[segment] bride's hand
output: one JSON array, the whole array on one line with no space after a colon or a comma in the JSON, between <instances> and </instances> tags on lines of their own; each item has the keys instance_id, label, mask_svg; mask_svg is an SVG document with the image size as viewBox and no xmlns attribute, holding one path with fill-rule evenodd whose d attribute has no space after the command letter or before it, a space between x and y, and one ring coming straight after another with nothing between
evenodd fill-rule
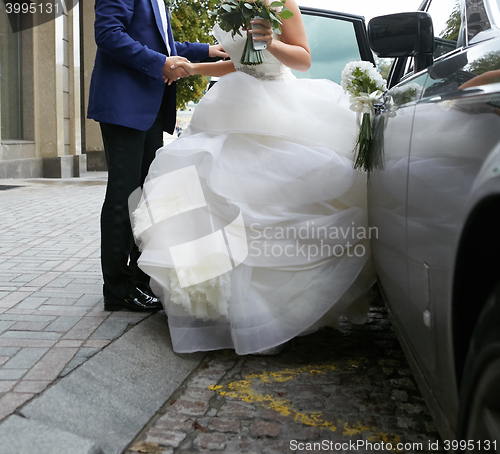
<instances>
[{"instance_id":1,"label":"bride's hand","mask_svg":"<svg viewBox=\"0 0 500 454\"><path fill-rule=\"evenodd\" d=\"M253 41L265 41L268 49L271 45L273 40L273 33L270 22L266 20L260 19L255 19L250 22L252 26L252 30L247 30L247 33L253 34ZM258 28L254 28L257 24Z\"/></svg>"},{"instance_id":2,"label":"bride's hand","mask_svg":"<svg viewBox=\"0 0 500 454\"><path fill-rule=\"evenodd\" d=\"M190 75L194 75L195 73L194 65L192 62L185 60L187 61L180 61L176 62L176 64L172 66L172 69L182 68L185 71Z\"/></svg>"}]
</instances>

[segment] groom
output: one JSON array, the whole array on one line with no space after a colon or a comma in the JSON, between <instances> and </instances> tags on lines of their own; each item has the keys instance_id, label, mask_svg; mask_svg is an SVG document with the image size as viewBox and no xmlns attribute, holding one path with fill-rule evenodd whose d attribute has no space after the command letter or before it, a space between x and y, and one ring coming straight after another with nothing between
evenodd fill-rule
<instances>
[{"instance_id":1,"label":"groom","mask_svg":"<svg viewBox=\"0 0 500 454\"><path fill-rule=\"evenodd\" d=\"M108 184L101 215L101 261L104 283L104 309L112 311L122 309L137 311L159 310L163 307L151 290L149 284L149 277L137 267L139 252L133 238L129 216L128 197L132 192L143 184L157 149L163 146L163 131L173 133L176 122L176 80L189 75L181 68L171 69L178 61L185 60L199 61L209 57L226 56L221 47L198 43L179 43L174 41L166 7L164 0L95 0L95 35L97 50L89 94L88 118L98 121L100 125L108 168Z\"/></svg>"}]
</instances>

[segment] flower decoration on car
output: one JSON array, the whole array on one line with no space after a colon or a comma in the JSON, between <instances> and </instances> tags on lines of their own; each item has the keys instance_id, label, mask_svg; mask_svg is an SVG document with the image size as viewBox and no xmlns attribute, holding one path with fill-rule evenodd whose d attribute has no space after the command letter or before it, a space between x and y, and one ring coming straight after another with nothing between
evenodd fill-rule
<instances>
[{"instance_id":1,"label":"flower decoration on car","mask_svg":"<svg viewBox=\"0 0 500 454\"><path fill-rule=\"evenodd\" d=\"M374 147L374 139L372 127L375 120L375 114L376 106L383 104L383 96L386 89L386 83L371 62L363 61L357 61L348 63L342 72L341 79L341 85L345 92L350 95L351 109L357 113L357 120L359 131L357 141L355 147L356 156L354 162L354 168L363 170L369 172L383 166L382 151L381 147Z\"/></svg>"}]
</instances>

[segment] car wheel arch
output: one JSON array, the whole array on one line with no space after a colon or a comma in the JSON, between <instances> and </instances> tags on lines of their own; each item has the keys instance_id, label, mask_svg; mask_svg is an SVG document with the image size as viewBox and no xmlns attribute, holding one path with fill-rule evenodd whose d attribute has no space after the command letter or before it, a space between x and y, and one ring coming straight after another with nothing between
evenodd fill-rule
<instances>
[{"instance_id":1,"label":"car wheel arch","mask_svg":"<svg viewBox=\"0 0 500 454\"><path fill-rule=\"evenodd\" d=\"M472 336L480 314L484 307L491 293L500 282L500 241L495 241L500 231L500 194L488 196L477 203L470 213L463 228L456 257L453 280L452 307L453 344L457 384L460 389L462 381L466 358Z\"/></svg>"}]
</instances>

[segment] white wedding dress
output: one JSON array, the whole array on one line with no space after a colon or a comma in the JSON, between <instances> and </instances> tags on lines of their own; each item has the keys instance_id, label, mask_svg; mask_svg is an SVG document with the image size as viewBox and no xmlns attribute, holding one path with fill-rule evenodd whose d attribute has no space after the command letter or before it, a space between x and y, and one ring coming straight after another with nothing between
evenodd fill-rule
<instances>
[{"instance_id":1,"label":"white wedding dress","mask_svg":"<svg viewBox=\"0 0 500 454\"><path fill-rule=\"evenodd\" d=\"M189 128L173 143L158 150L142 194L131 198L134 232L142 253L138 265L152 277L152 285L162 299L166 312L174 350L181 353L232 348L239 354L259 352L326 325L336 326L342 315L358 323L364 322L369 302L365 296L376 279L371 265L366 205L366 175L353 169L353 150L356 133L356 119L340 86L328 80L296 79L287 68L265 50L265 64L249 67L238 64L246 40L238 36L233 38L216 26L214 33L235 64L237 71L222 77L207 93L196 108Z\"/></svg>"}]
</instances>

